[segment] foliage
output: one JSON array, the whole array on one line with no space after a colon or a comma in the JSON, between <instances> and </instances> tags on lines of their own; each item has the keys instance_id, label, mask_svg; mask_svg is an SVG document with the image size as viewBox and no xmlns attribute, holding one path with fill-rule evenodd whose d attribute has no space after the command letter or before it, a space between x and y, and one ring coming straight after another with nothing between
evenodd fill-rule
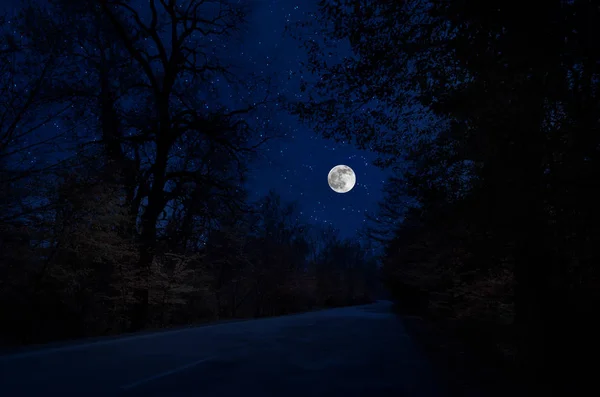
<instances>
[{"instance_id":1,"label":"foliage","mask_svg":"<svg viewBox=\"0 0 600 397\"><path fill-rule=\"evenodd\" d=\"M362 282L362 274L372 274L375 264L357 254L360 246L336 240L311 241L312 228L301 219L296 204L283 202L273 191L256 202L250 202L244 184L249 166L265 142L278 134L265 119L280 99L272 93L268 79L246 74L228 63L220 48L234 43L242 29L248 8L238 2L194 0L144 3L138 7L127 1L88 1L54 0L45 3L27 2L6 29L0 58L15 56L19 63L1 63L0 85L10 102L2 103L0 129L1 200L0 233L0 309L4 321L0 335L5 343L24 344L210 321L221 318L278 315L320 307L369 301L372 287ZM32 146L51 154L47 147L60 148L48 167L23 168L18 164ZM48 120L64 134L23 134L39 120ZM339 264L324 256L324 252L336 252ZM21 122L9 119L22 110ZM260 93L265 100L253 102ZM323 281L336 277L336 284ZM17 78L23 85L11 85Z\"/></svg>"},{"instance_id":2,"label":"foliage","mask_svg":"<svg viewBox=\"0 0 600 397\"><path fill-rule=\"evenodd\" d=\"M598 280L592 246L597 243L597 216L599 159L598 105L598 47L591 38L598 35L598 8L585 1L552 1L539 8L523 9L519 2L448 1L444 2L400 1L322 0L319 14L301 26L317 30L324 40L300 36L309 53L306 70L312 74L303 85L310 100L292 105L292 111L329 138L353 142L380 153L379 165L396 168L380 213L382 222L373 229L387 243L383 266L386 281L399 303L419 313L436 317L463 329L478 330L492 350L501 342L517 352L522 375L539 391L567 393L578 385L560 360L571 357L588 333L574 330L570 323L591 325L594 309L600 302L597 292ZM579 274L589 274L588 282L581 283ZM566 317L557 321L557 311Z\"/></svg>"}]
</instances>

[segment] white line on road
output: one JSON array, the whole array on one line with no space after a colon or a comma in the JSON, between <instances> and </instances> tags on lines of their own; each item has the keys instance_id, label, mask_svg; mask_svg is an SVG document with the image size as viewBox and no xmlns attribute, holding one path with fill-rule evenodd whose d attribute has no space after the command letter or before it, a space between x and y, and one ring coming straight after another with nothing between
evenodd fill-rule
<instances>
[{"instance_id":1,"label":"white line on road","mask_svg":"<svg viewBox=\"0 0 600 397\"><path fill-rule=\"evenodd\" d=\"M184 370L200 364L210 360L215 357L211 357L209 358L205 358L185 365L171 370L154 375L126 385L122 386L121 385L121 389L128 390L149 382L180 372Z\"/></svg>"}]
</instances>

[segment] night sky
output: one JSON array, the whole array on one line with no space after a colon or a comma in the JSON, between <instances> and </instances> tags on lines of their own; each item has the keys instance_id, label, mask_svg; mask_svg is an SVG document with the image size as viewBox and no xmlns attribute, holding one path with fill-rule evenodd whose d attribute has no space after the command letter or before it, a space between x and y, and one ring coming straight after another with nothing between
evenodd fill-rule
<instances>
[{"instance_id":1,"label":"night sky","mask_svg":"<svg viewBox=\"0 0 600 397\"><path fill-rule=\"evenodd\" d=\"M382 197L381 189L387 173L371 164L376 157L371 153L359 150L350 145L323 139L308 127L297 122L294 117L283 113L277 116L286 135L285 139L269 143L266 147L268 159L256 163L248 185L253 194L261 195L274 188L285 200L298 201L304 216L312 223L328 224L340 230L340 234L345 237L352 237L365 221L364 211L376 211L376 204ZM264 73L278 73L280 91L289 96L300 96L296 79L299 69L299 63L304 59L303 50L298 48L298 43L284 33L285 24L293 25L296 21L308 19L310 13L316 10L316 0L265 0L256 2L255 12L250 16L250 31L243 45L244 52L251 54L251 62L259 71L266 69ZM357 185L349 192L344 194L334 193L327 184L327 175L330 169L337 164L349 165L357 175ZM270 66L264 66L270 60Z\"/></svg>"},{"instance_id":2,"label":"night sky","mask_svg":"<svg viewBox=\"0 0 600 397\"><path fill-rule=\"evenodd\" d=\"M387 173L372 164L375 154L359 150L350 145L323 139L307 126L301 124L292 116L283 111L271 115L271 122L284 137L267 143L259 160L252 164L247 186L253 200L273 189L286 201L297 201L302 215L308 222L330 225L339 230L342 237L353 237L366 222L365 211L375 212L377 203L382 197L381 190ZM309 18L309 13L316 11L316 0L252 0L252 12L248 18L248 31L244 32L242 42L227 46L228 56L241 62L248 71L276 77L274 84L280 93L288 97L302 99L298 88L301 62L304 56L296 41L284 33L285 25L292 25L297 21ZM357 177L356 186L349 192L344 194L334 193L327 184L327 174L332 167L339 164L349 165L355 172ZM2 7L12 15L19 0L11 0Z\"/></svg>"}]
</instances>

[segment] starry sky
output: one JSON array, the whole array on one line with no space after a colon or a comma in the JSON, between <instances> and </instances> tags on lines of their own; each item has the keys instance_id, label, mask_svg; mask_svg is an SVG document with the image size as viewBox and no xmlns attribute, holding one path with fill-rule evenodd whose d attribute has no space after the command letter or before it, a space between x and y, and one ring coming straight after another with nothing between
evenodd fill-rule
<instances>
[{"instance_id":1,"label":"starry sky","mask_svg":"<svg viewBox=\"0 0 600 397\"><path fill-rule=\"evenodd\" d=\"M366 221L365 212L374 212L377 208L377 202L382 199L382 188L388 173L372 164L376 156L371 153L359 150L348 144L323 139L308 126L300 124L295 118L284 111L270 112L270 121L282 138L268 142L263 148L260 158L251 165L251 172L246 186L252 200L260 198L271 189L280 194L284 201L296 201L299 205L300 215L309 223L333 226L340 231L340 237L353 238ZM293 99L303 99L297 86L301 74L300 63L305 57L304 50L299 48L299 43L284 32L285 26L293 26L297 21L306 20L311 12L317 12L316 0L239 0L251 2L251 12L248 18L248 26L239 42L226 45L227 57L238 60L250 72L274 77L272 83L279 93ZM349 165L355 172L357 180L355 187L349 193L339 194L330 189L327 182L327 175L330 169L339 164ZM14 15L19 0L10 0L2 5L5 10Z\"/></svg>"},{"instance_id":2,"label":"starry sky","mask_svg":"<svg viewBox=\"0 0 600 397\"><path fill-rule=\"evenodd\" d=\"M371 164L376 156L369 152L359 150L350 145L323 139L308 126L298 123L293 116L282 113L276 116L286 135L285 139L271 142L265 147L267 158L255 164L248 186L253 194L261 195L273 188L283 199L298 202L303 215L309 222L327 224L339 229L341 237L352 238L365 222L365 211L376 211L378 201L382 199L382 187L388 173ZM246 53L252 54L252 63L259 70L265 68L266 63L270 61L269 72L278 71L280 89L284 94L302 99L295 78L299 72L299 64L304 58L303 50L298 48L298 43L284 33L285 26L309 18L309 14L316 11L316 0L258 0L250 17L250 31L242 46ZM355 172L357 177L356 186L349 193L339 194L330 189L327 183L327 174L332 167L339 164L349 165Z\"/></svg>"}]
</instances>

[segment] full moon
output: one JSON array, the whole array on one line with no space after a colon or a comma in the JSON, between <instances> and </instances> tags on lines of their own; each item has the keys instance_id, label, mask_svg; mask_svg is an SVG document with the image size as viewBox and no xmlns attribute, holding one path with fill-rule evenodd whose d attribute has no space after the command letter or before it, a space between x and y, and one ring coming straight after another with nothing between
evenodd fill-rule
<instances>
[{"instance_id":1,"label":"full moon","mask_svg":"<svg viewBox=\"0 0 600 397\"><path fill-rule=\"evenodd\" d=\"M355 186L356 180L356 176L353 170L349 167L345 165L337 165L331 169L328 175L328 183L332 190L338 193L344 193L348 192Z\"/></svg>"}]
</instances>

